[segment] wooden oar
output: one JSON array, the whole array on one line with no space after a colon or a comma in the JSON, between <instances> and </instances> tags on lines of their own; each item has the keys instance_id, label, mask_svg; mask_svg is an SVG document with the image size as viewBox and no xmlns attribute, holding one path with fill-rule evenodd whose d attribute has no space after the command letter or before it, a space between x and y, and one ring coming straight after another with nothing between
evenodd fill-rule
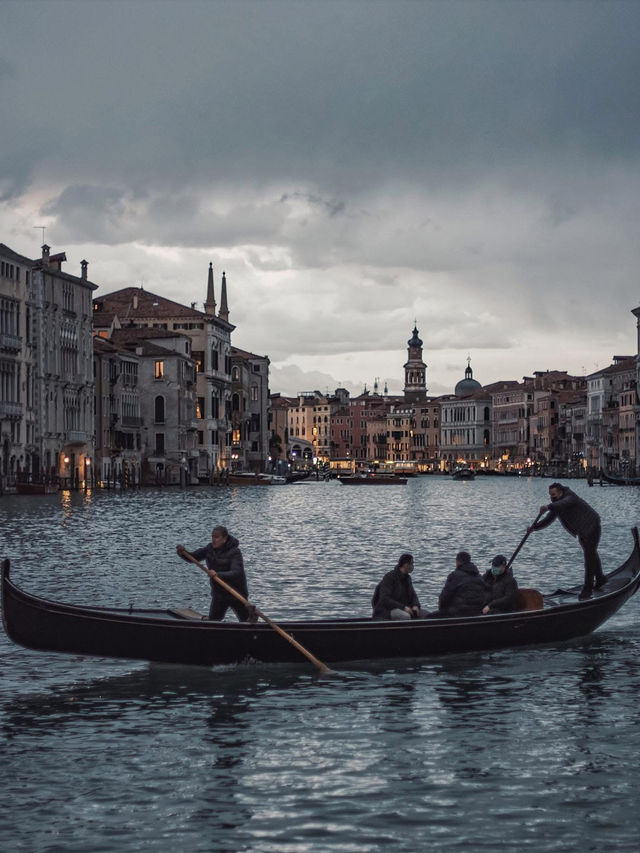
<instances>
[{"instance_id":1,"label":"wooden oar","mask_svg":"<svg viewBox=\"0 0 640 853\"><path fill-rule=\"evenodd\" d=\"M514 552L507 564L507 569L510 568L516 557L519 552L523 546L530 534L532 526L544 515L546 510L541 510L538 514L532 525L529 526L525 535Z\"/></svg>"},{"instance_id":2,"label":"wooden oar","mask_svg":"<svg viewBox=\"0 0 640 853\"><path fill-rule=\"evenodd\" d=\"M248 608L254 610L257 616L265 621L268 625L296 648L306 657L322 672L332 672L329 668L296 640L257 608L253 605L236 590L215 574L212 579L221 586L229 593L241 602ZM208 568L202 564L192 556L185 550L181 553L185 558L196 565L211 577Z\"/></svg>"}]
</instances>

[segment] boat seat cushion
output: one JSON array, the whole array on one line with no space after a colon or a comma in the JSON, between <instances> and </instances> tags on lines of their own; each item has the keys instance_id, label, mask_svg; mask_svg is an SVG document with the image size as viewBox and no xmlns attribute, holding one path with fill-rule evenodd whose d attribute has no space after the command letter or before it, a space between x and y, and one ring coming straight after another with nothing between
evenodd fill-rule
<instances>
[{"instance_id":1,"label":"boat seat cushion","mask_svg":"<svg viewBox=\"0 0 640 853\"><path fill-rule=\"evenodd\" d=\"M518 592L518 597L516 607L517 610L529 611L534 610L542 610L544 604L542 595L538 590L530 588L520 588Z\"/></svg>"},{"instance_id":2,"label":"boat seat cushion","mask_svg":"<svg viewBox=\"0 0 640 853\"><path fill-rule=\"evenodd\" d=\"M189 608L175 608L168 611L173 615L183 619L191 619L201 621L205 619L205 616Z\"/></svg>"}]
</instances>

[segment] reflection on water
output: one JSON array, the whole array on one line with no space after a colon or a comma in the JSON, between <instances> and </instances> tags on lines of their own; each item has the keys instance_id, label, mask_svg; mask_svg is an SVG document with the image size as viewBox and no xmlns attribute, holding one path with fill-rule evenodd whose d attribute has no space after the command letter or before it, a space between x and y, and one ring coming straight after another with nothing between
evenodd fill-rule
<instances>
[{"instance_id":1,"label":"reflection on water","mask_svg":"<svg viewBox=\"0 0 640 853\"><path fill-rule=\"evenodd\" d=\"M319 676L311 666L243 666L204 670L38 654L12 646L0 632L0 736L6 809L0 812L0 832L7 850L162 850L186 844L193 850L508 850L512 851L637 850L636 766L639 747L640 635L637 616L638 600L634 600L594 636L554 647L476 653L433 659L343 666L334 676ZM467 485L436 477L411 480L405 489L350 490L333 483L277 489L223 488L112 494L68 493L38 498L0 499L0 529L16 582L37 593L62 600L111 605L207 607L207 579L175 556L176 541L192 547L205 543L214 523L225 523L240 539L247 565L252 599L271 617L368 613L372 588L401 551L411 550L416 558L415 583L425 606L433 604L457 550L465 546L482 569L494 553L514 550L546 493L546 481L478 479ZM581 579L581 554L574 540L556 526L529 539L514 566L523 585L549 589ZM609 569L631 551L630 528L640 516L637 490L589 488L575 485L603 516L602 558Z\"/></svg>"}]
</instances>

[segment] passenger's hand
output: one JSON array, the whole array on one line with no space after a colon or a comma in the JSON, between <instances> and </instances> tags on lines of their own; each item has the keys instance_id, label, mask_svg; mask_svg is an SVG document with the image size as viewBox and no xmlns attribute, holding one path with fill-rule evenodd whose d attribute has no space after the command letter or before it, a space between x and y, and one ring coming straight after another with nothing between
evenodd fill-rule
<instances>
[{"instance_id":1,"label":"passenger's hand","mask_svg":"<svg viewBox=\"0 0 640 853\"><path fill-rule=\"evenodd\" d=\"M549 510L549 506L547 505L542 505L539 510L540 514L547 512Z\"/></svg>"},{"instance_id":2,"label":"passenger's hand","mask_svg":"<svg viewBox=\"0 0 640 853\"><path fill-rule=\"evenodd\" d=\"M181 556L185 553L185 549L183 545L179 543L176 547L177 554Z\"/></svg>"},{"instance_id":3,"label":"passenger's hand","mask_svg":"<svg viewBox=\"0 0 640 853\"><path fill-rule=\"evenodd\" d=\"M405 606L404 608L405 612L407 612L410 616L412 613L412 608L408 606Z\"/></svg>"},{"instance_id":4,"label":"passenger's hand","mask_svg":"<svg viewBox=\"0 0 640 853\"><path fill-rule=\"evenodd\" d=\"M490 611L490 609L488 605L485 605L482 610L482 614L485 615L489 613Z\"/></svg>"}]
</instances>

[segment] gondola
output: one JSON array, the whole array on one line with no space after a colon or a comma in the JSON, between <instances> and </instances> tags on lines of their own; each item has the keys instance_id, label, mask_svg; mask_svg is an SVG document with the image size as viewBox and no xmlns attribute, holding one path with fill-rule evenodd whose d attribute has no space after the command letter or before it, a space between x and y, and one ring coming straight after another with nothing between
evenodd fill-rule
<instances>
[{"instance_id":1,"label":"gondola","mask_svg":"<svg viewBox=\"0 0 640 853\"><path fill-rule=\"evenodd\" d=\"M625 486L640 486L640 477L626 477L622 475L606 474L603 472L601 476L604 481L612 485Z\"/></svg>"},{"instance_id":2,"label":"gondola","mask_svg":"<svg viewBox=\"0 0 640 853\"><path fill-rule=\"evenodd\" d=\"M34 650L202 666L248 662L305 662L303 654L265 623L210 622L191 610L165 610L121 609L58 603L34 596L16 586L11 579L9 559L2 562L2 619L6 633L17 644ZM607 575L606 584L589 599L578 600L579 586L542 596L542 609L473 617L417 619L399 622L356 618L279 622L280 626L324 663L419 658L461 652L561 642L588 635L615 614L640 586L640 547L637 530L633 529L634 549L622 566Z\"/></svg>"}]
</instances>

